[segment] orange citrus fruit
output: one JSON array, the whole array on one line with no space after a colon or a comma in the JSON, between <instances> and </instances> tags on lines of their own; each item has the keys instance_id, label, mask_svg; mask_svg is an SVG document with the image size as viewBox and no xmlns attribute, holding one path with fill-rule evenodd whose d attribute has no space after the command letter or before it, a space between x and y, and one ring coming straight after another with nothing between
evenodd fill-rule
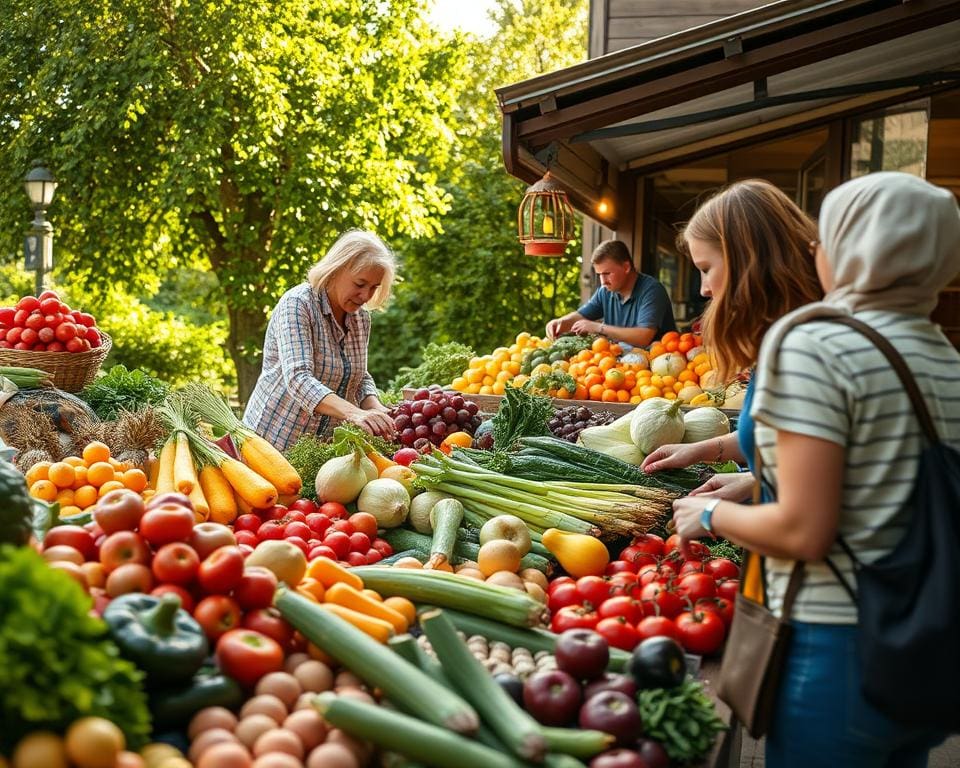
<instances>
[{"instance_id":1,"label":"orange citrus fruit","mask_svg":"<svg viewBox=\"0 0 960 768\"><path fill-rule=\"evenodd\" d=\"M108 462L111 455L109 447L104 443L97 441L93 441L84 448L82 453L83 459L88 465L88 466L98 462Z\"/></svg>"}]
</instances>

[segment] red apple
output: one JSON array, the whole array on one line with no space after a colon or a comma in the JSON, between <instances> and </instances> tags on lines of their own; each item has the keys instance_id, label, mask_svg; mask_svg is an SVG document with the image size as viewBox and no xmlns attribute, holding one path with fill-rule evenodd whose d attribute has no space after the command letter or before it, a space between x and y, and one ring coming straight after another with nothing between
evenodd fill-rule
<instances>
[{"instance_id":1,"label":"red apple","mask_svg":"<svg viewBox=\"0 0 960 768\"><path fill-rule=\"evenodd\" d=\"M203 522L194 525L190 543L199 556L201 561L207 559L212 552L221 547L234 545L238 542L233 531L227 526L219 523L211 522Z\"/></svg>"}]
</instances>

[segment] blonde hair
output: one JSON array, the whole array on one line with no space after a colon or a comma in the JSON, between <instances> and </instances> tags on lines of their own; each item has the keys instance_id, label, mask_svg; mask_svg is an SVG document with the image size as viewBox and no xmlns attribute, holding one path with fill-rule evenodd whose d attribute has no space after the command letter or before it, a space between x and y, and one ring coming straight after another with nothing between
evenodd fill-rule
<instances>
[{"instance_id":1,"label":"blonde hair","mask_svg":"<svg viewBox=\"0 0 960 768\"><path fill-rule=\"evenodd\" d=\"M821 299L823 295L810 246L818 237L814 221L776 186L764 180L752 179L735 183L720 192L701 206L679 234L678 244L689 256L686 239L696 239L709 243L721 252L726 266L726 280L721 289L715 293L703 317L703 337L721 380L726 381L741 371L755 365L764 334L780 317L801 306Z\"/></svg>"},{"instance_id":2,"label":"blonde hair","mask_svg":"<svg viewBox=\"0 0 960 768\"><path fill-rule=\"evenodd\" d=\"M322 258L308 272L307 279L312 288L316 291L323 289L346 267L354 274L369 268L377 268L383 270L383 277L377 289L365 307L372 309L378 309L384 306L390 297L392 284L395 277L396 267L394 255L384 242L374 233L358 229L352 229L342 234Z\"/></svg>"}]
</instances>

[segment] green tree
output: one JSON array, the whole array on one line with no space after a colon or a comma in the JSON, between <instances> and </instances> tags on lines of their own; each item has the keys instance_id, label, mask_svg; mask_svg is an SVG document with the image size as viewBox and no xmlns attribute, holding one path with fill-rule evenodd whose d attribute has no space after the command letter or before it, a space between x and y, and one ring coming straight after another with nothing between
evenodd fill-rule
<instances>
[{"instance_id":1,"label":"green tree","mask_svg":"<svg viewBox=\"0 0 960 768\"><path fill-rule=\"evenodd\" d=\"M278 0L268 3L228 0L206 3L183 0L63 0L53 6L28 0L8 0L0 21L0 179L8 189L18 184L33 157L43 157L61 182L50 216L56 222L59 272L90 291L121 283L129 293L152 294L168 270L205 265L216 275L227 310L229 352L236 366L241 399L249 394L259 372L259 354L268 310L284 290L303 279L307 269L345 228L370 227L389 238L399 232L414 238L433 235L450 202L438 178L450 158L452 109L464 61L454 41L443 40L425 23L426 0ZM0 200L0 252L17 252L25 218L23 200L12 194Z\"/></svg>"},{"instance_id":2,"label":"green tree","mask_svg":"<svg viewBox=\"0 0 960 768\"><path fill-rule=\"evenodd\" d=\"M428 342L460 341L483 353L509 342L521 329L542 334L547 321L578 306L580 265L578 241L571 244L564 258L537 258L524 255L516 236L516 214L527 185L508 175L503 167L499 112L493 88L549 72L586 59L588 0L500 0L492 15L499 30L489 39L463 39L471 65L458 102L456 160L443 183L452 205L442 218L442 232L431 239L407 239L398 243L405 281L397 286L395 302L388 312L374 316L374 342L370 354L370 368L378 382L385 384L401 365L416 365L420 348ZM392 329L401 327L407 332L394 341Z\"/></svg>"}]
</instances>

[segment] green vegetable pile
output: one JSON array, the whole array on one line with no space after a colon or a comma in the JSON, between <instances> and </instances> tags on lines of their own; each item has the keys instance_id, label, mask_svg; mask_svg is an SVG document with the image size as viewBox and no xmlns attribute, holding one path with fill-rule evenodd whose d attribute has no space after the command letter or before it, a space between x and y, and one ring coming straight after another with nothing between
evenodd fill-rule
<instances>
[{"instance_id":1,"label":"green vegetable pile","mask_svg":"<svg viewBox=\"0 0 960 768\"><path fill-rule=\"evenodd\" d=\"M521 363L521 373L529 375L538 364L550 364L568 359L585 349L590 348L596 336L564 335L555 340L550 346L532 349L525 353Z\"/></svg>"},{"instance_id":2,"label":"green vegetable pile","mask_svg":"<svg viewBox=\"0 0 960 768\"><path fill-rule=\"evenodd\" d=\"M116 645L110 640L106 624L89 614L91 599L66 573L51 568L33 549L0 546L0 723L0 752L8 754L13 745L26 734L41 728L63 733L68 725L82 716L102 716L116 723L124 732L129 749L137 749L145 743L150 733L150 717L141 683L143 675L132 663L122 658Z\"/></svg>"},{"instance_id":3,"label":"green vegetable pile","mask_svg":"<svg viewBox=\"0 0 960 768\"><path fill-rule=\"evenodd\" d=\"M396 376L389 384L389 388L396 391L406 388L426 387L431 384L447 385L468 368L471 359L476 356L475 351L468 346L455 342L440 344L430 342L423 350L421 363L415 367L401 367Z\"/></svg>"},{"instance_id":4,"label":"green vegetable pile","mask_svg":"<svg viewBox=\"0 0 960 768\"><path fill-rule=\"evenodd\" d=\"M692 678L688 678L677 687L667 689L657 688L646 689L638 692L638 703L645 734L661 743L672 761L680 763L689 763L701 760L708 754L713 745L716 735L727 728L716 712L713 703L704 692L701 684Z\"/></svg>"},{"instance_id":5,"label":"green vegetable pile","mask_svg":"<svg viewBox=\"0 0 960 768\"><path fill-rule=\"evenodd\" d=\"M742 548L723 538L718 538L712 541L708 540L705 542L710 551L712 557L717 558L727 558L739 565L742 563L743 553Z\"/></svg>"},{"instance_id":6,"label":"green vegetable pile","mask_svg":"<svg viewBox=\"0 0 960 768\"><path fill-rule=\"evenodd\" d=\"M519 388L507 387L504 392L504 397L492 419L492 433L495 447L500 450L510 450L521 437L548 435L547 421L555 414L551 398L529 392Z\"/></svg>"},{"instance_id":7,"label":"green vegetable pile","mask_svg":"<svg viewBox=\"0 0 960 768\"><path fill-rule=\"evenodd\" d=\"M114 365L105 375L98 378L80 393L80 397L87 402L101 420L109 421L116 420L122 411L136 411L146 405L162 405L171 388L164 382L139 369L129 370L123 365Z\"/></svg>"}]
</instances>

